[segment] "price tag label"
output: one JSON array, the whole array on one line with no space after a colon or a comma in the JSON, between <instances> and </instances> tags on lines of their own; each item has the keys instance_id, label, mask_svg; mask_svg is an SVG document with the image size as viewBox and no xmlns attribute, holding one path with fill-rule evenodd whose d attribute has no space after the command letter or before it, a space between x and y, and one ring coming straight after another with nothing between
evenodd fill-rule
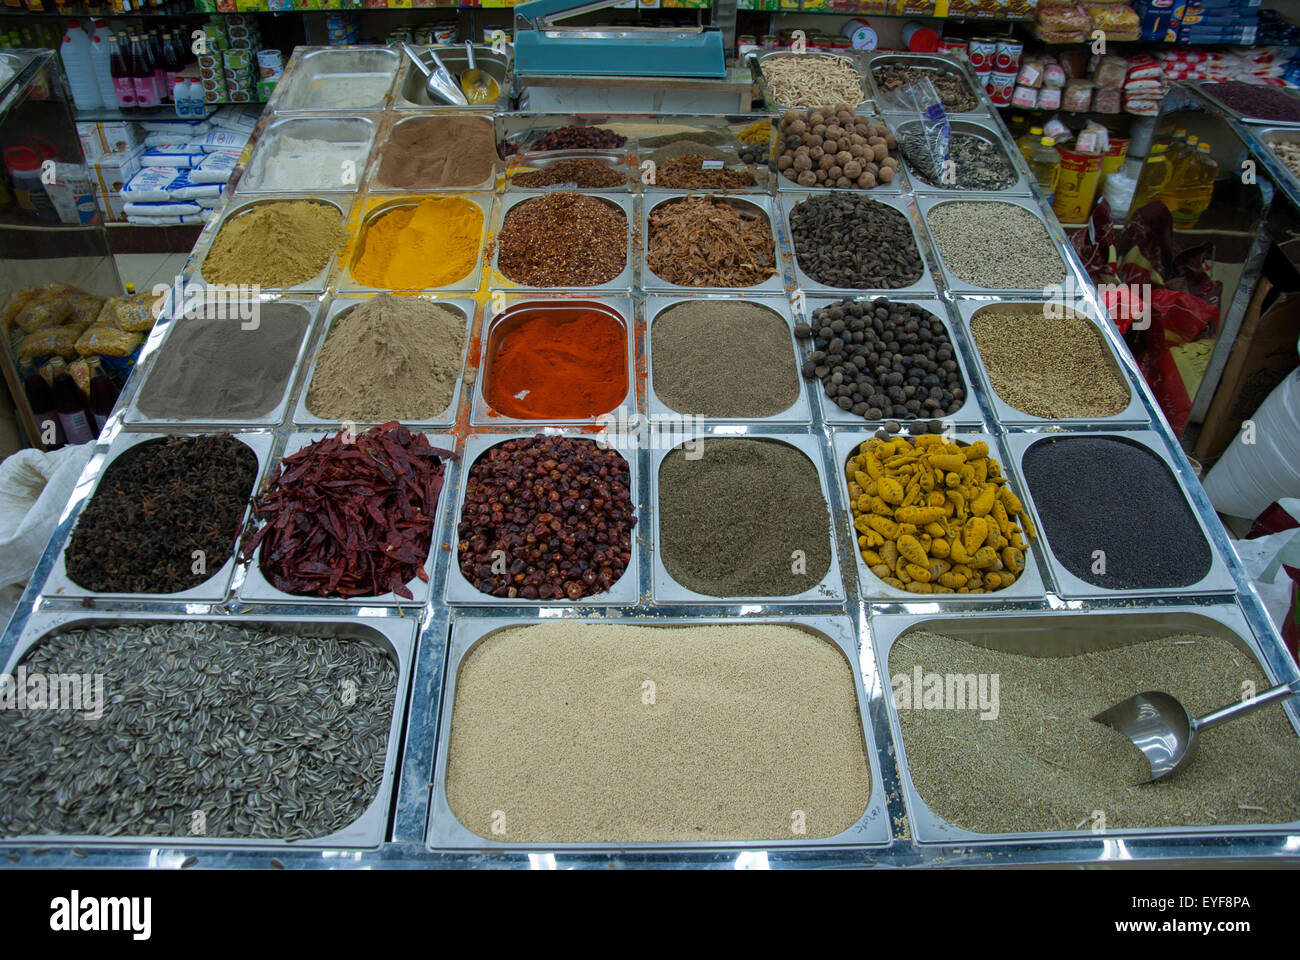
<instances>
[{"instance_id":1,"label":"price tag label","mask_svg":"<svg viewBox=\"0 0 1300 960\"><path fill-rule=\"evenodd\" d=\"M709 170L719 170L724 168L724 161L720 160L711 160L707 159L702 161L702 169Z\"/></svg>"}]
</instances>

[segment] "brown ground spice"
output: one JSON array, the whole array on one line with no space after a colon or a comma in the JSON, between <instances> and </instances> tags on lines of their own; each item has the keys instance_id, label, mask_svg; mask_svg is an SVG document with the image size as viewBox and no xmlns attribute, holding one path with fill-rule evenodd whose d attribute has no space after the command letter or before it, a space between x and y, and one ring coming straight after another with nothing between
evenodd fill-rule
<instances>
[{"instance_id":1,"label":"brown ground spice","mask_svg":"<svg viewBox=\"0 0 1300 960\"><path fill-rule=\"evenodd\" d=\"M338 209L332 205L309 200L284 200L258 204L250 211L225 222L200 268L204 279L213 284L258 285L269 288L286 288L309 281L327 266L331 257L348 239Z\"/></svg>"},{"instance_id":2,"label":"brown ground spice","mask_svg":"<svg viewBox=\"0 0 1300 960\"><path fill-rule=\"evenodd\" d=\"M483 183L493 171L497 159L492 121L483 118L452 115L421 118L396 125L384 147L377 179L382 186L410 189L424 189L442 187L472 187Z\"/></svg>"},{"instance_id":3,"label":"brown ground spice","mask_svg":"<svg viewBox=\"0 0 1300 960\"><path fill-rule=\"evenodd\" d=\"M316 361L306 403L309 412L324 419L362 423L382 423L391 420L427 420L438 416L450 405L461 370L461 362L467 334L467 322L456 312L425 300L380 294L339 316L333 324Z\"/></svg>"},{"instance_id":4,"label":"brown ground spice","mask_svg":"<svg viewBox=\"0 0 1300 960\"><path fill-rule=\"evenodd\" d=\"M513 207L506 216L497 240L499 270L511 281L532 286L593 286L613 280L626 266L628 235L628 220L621 209L602 199L571 192L557 192L525 201Z\"/></svg>"}]
</instances>

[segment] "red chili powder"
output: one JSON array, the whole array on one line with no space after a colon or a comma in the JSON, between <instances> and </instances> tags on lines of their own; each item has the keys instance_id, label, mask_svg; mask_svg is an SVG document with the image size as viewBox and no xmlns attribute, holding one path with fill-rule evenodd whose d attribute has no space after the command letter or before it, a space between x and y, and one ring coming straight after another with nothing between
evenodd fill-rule
<instances>
[{"instance_id":1,"label":"red chili powder","mask_svg":"<svg viewBox=\"0 0 1300 960\"><path fill-rule=\"evenodd\" d=\"M487 402L498 414L519 419L588 419L614 410L627 394L626 328L612 315L594 309L557 307L534 311L525 310L513 315L516 325L501 338L489 360L485 386Z\"/></svg>"}]
</instances>

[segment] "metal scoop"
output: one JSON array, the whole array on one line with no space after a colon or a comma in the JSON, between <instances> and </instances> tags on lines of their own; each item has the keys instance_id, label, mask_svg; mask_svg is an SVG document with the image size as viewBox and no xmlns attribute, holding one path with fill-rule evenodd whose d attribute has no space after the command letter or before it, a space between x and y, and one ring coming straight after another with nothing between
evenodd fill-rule
<instances>
[{"instance_id":1,"label":"metal scoop","mask_svg":"<svg viewBox=\"0 0 1300 960\"><path fill-rule=\"evenodd\" d=\"M461 74L460 81L463 90L470 104L484 104L496 101L500 94L499 86L493 78L481 70L477 69L474 57L472 41L466 41L465 45L468 65L468 69Z\"/></svg>"},{"instance_id":2,"label":"metal scoop","mask_svg":"<svg viewBox=\"0 0 1300 960\"><path fill-rule=\"evenodd\" d=\"M402 48L407 55L426 77L426 92L430 99L437 98L453 105L469 105L467 100L434 50L430 48L429 52L438 69L432 70L422 62L418 54L406 43L402 43Z\"/></svg>"},{"instance_id":3,"label":"metal scoop","mask_svg":"<svg viewBox=\"0 0 1300 960\"><path fill-rule=\"evenodd\" d=\"M1276 686L1250 699L1227 705L1200 718L1193 718L1182 704L1173 696L1160 691L1147 691L1128 698L1095 715L1092 720L1108 725L1131 740L1147 759L1152 776L1138 784L1151 783L1169 776L1188 766L1196 753L1199 733L1219 724L1248 714L1278 700L1300 693L1300 679L1286 684Z\"/></svg>"}]
</instances>

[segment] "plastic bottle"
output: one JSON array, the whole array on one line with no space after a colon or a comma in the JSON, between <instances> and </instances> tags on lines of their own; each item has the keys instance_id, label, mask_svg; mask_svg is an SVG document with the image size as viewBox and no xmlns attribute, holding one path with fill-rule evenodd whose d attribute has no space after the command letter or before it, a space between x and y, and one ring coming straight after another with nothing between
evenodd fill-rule
<instances>
[{"instance_id":1,"label":"plastic bottle","mask_svg":"<svg viewBox=\"0 0 1300 960\"><path fill-rule=\"evenodd\" d=\"M70 374L66 364L61 357L56 356L49 363L52 374L54 395L59 420L69 443L79 444L94 440L96 435L91 417L87 411L86 400Z\"/></svg>"},{"instance_id":2,"label":"plastic bottle","mask_svg":"<svg viewBox=\"0 0 1300 960\"><path fill-rule=\"evenodd\" d=\"M95 77L91 54L91 39L77 20L68 20L60 48L63 65L77 110L92 111L98 109L103 105Z\"/></svg>"},{"instance_id":3,"label":"plastic bottle","mask_svg":"<svg viewBox=\"0 0 1300 960\"><path fill-rule=\"evenodd\" d=\"M1157 196L1166 186L1172 174L1172 165L1168 155L1169 144L1154 144L1141 169L1132 201L1129 207L1130 216Z\"/></svg>"},{"instance_id":4,"label":"plastic bottle","mask_svg":"<svg viewBox=\"0 0 1300 960\"><path fill-rule=\"evenodd\" d=\"M106 375L98 357L93 356L88 358L87 362L90 373L89 388L89 409L93 418L96 431L102 431L118 399L119 390Z\"/></svg>"},{"instance_id":5,"label":"plastic bottle","mask_svg":"<svg viewBox=\"0 0 1300 960\"><path fill-rule=\"evenodd\" d=\"M1060 156L1051 137L1041 136L1030 158L1030 169L1036 181L1050 201L1055 192L1059 178Z\"/></svg>"},{"instance_id":6,"label":"plastic bottle","mask_svg":"<svg viewBox=\"0 0 1300 960\"><path fill-rule=\"evenodd\" d=\"M122 34L115 34L112 39L110 67L118 110L132 112L138 107L126 42Z\"/></svg>"},{"instance_id":7,"label":"plastic bottle","mask_svg":"<svg viewBox=\"0 0 1300 960\"><path fill-rule=\"evenodd\" d=\"M18 206L30 216L43 222L58 223L59 216L41 178L42 158L37 151L27 146L13 146L4 150L4 158L9 177Z\"/></svg>"},{"instance_id":8,"label":"plastic bottle","mask_svg":"<svg viewBox=\"0 0 1300 960\"><path fill-rule=\"evenodd\" d=\"M1031 161L1032 155L1043 136L1043 128L1040 126L1031 126L1028 132L1017 138L1016 143L1027 163Z\"/></svg>"},{"instance_id":9,"label":"plastic bottle","mask_svg":"<svg viewBox=\"0 0 1300 960\"><path fill-rule=\"evenodd\" d=\"M103 105L110 108L115 106L117 102L111 70L111 34L105 21L101 19L93 21L94 32L91 38L91 59L97 88Z\"/></svg>"},{"instance_id":10,"label":"plastic bottle","mask_svg":"<svg viewBox=\"0 0 1300 960\"><path fill-rule=\"evenodd\" d=\"M1193 227L1211 203L1218 171L1218 164L1211 156L1211 146L1202 141L1198 145L1196 155L1190 159L1184 167L1178 184L1173 190L1169 206L1175 224L1182 227Z\"/></svg>"},{"instance_id":11,"label":"plastic bottle","mask_svg":"<svg viewBox=\"0 0 1300 960\"><path fill-rule=\"evenodd\" d=\"M66 441L58 415L52 386L30 362L24 362L21 372L26 396L34 416L39 436L32 439L48 449L53 449L63 446ZM49 443L45 442L49 437Z\"/></svg>"}]
</instances>

